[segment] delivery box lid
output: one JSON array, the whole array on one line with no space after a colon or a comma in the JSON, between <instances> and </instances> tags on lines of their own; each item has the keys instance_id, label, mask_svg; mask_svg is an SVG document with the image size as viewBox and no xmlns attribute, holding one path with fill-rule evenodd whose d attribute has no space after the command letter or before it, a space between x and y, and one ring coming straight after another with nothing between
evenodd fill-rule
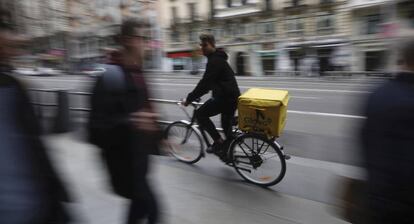
<instances>
[{"instance_id":1,"label":"delivery box lid","mask_svg":"<svg viewBox=\"0 0 414 224\"><path fill-rule=\"evenodd\" d=\"M267 89L259 88L251 88L240 96L239 100L253 100L251 101L258 100L263 100L268 101L279 102L283 104L285 106L287 106L289 100L288 91L282 90Z\"/></svg>"}]
</instances>

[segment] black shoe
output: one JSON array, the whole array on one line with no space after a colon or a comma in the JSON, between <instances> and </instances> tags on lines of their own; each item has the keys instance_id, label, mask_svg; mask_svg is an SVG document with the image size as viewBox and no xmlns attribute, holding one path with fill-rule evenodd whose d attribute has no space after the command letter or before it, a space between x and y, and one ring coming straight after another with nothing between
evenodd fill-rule
<instances>
[{"instance_id":1,"label":"black shoe","mask_svg":"<svg viewBox=\"0 0 414 224\"><path fill-rule=\"evenodd\" d=\"M210 153L214 153L216 154L221 151L221 145L223 144L219 143L215 143L217 142L213 143L213 145L209 146L206 150L206 152L212 154Z\"/></svg>"}]
</instances>

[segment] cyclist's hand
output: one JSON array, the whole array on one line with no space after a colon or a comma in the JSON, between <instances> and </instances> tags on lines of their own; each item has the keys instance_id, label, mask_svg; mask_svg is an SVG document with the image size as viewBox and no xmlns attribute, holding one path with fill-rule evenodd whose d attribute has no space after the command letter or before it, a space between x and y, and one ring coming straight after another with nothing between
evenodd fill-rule
<instances>
[{"instance_id":1,"label":"cyclist's hand","mask_svg":"<svg viewBox=\"0 0 414 224\"><path fill-rule=\"evenodd\" d=\"M191 103L188 103L186 99L183 99L181 103L181 104L186 107Z\"/></svg>"}]
</instances>

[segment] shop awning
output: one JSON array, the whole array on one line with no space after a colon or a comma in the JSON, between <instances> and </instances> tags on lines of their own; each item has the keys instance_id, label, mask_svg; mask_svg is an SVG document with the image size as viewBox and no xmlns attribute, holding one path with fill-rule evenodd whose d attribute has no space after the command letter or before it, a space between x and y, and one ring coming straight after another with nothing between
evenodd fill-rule
<instances>
[{"instance_id":1,"label":"shop awning","mask_svg":"<svg viewBox=\"0 0 414 224\"><path fill-rule=\"evenodd\" d=\"M167 53L167 57L170 58L177 58L188 57L192 57L192 52L190 51L186 51L182 52L171 52Z\"/></svg>"}]
</instances>

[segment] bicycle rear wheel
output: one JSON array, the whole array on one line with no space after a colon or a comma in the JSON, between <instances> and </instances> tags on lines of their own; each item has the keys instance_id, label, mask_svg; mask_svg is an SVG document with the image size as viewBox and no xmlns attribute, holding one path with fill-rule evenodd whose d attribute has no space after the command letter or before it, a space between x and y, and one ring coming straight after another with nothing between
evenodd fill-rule
<instances>
[{"instance_id":1,"label":"bicycle rear wheel","mask_svg":"<svg viewBox=\"0 0 414 224\"><path fill-rule=\"evenodd\" d=\"M229 155L235 169L244 180L260 186L271 186L280 182L285 175L286 169L286 163L283 154L277 145L273 141L269 140L264 136L257 134L243 134L234 140L231 146L230 155Z\"/></svg>"},{"instance_id":2,"label":"bicycle rear wheel","mask_svg":"<svg viewBox=\"0 0 414 224\"><path fill-rule=\"evenodd\" d=\"M168 141L171 154L180 161L191 164L195 163L201 159L203 151L203 144L202 139L197 129L181 121L178 121L171 124L166 128L164 138Z\"/></svg>"}]
</instances>

